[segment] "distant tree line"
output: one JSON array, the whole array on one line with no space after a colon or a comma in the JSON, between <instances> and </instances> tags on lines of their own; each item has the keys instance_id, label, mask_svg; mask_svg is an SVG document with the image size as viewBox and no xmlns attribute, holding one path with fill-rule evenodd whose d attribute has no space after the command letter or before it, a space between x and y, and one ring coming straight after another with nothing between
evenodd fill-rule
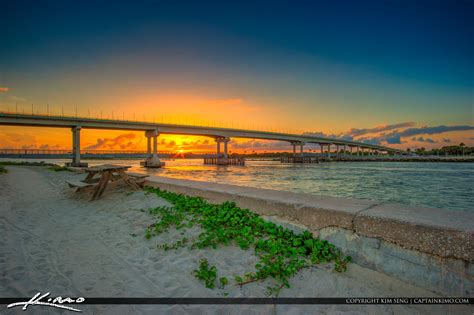
<instances>
[{"instance_id":1,"label":"distant tree line","mask_svg":"<svg viewBox=\"0 0 474 315\"><path fill-rule=\"evenodd\" d=\"M474 155L474 147L467 147L463 142L458 145L444 146L440 148L427 149L423 147L421 148L417 148L413 150L408 148L406 151L419 155L424 155L457 156L461 156ZM247 153L249 152L240 153L230 152L230 156L244 156L250 158L278 158L284 156L292 156L294 152L259 152L254 151ZM304 154L311 155L309 154L320 153L320 150L305 150ZM341 154L350 154L352 153L348 150L345 151L341 149L338 153ZM358 155L369 155L369 153L360 151ZM357 155L356 150L353 150L352 155ZM379 152L375 151L371 154L376 154ZM335 151L331 151L331 154L335 154ZM324 154L328 153L324 150ZM299 154L299 151L296 152Z\"/></svg>"},{"instance_id":2,"label":"distant tree line","mask_svg":"<svg viewBox=\"0 0 474 315\"><path fill-rule=\"evenodd\" d=\"M422 148L418 148L412 151L413 152L419 155L454 155L459 156L470 155L474 155L474 147L468 147L463 143L458 144L460 145L445 146L441 148L435 148L428 150L423 147ZM411 149L407 149L408 152Z\"/></svg>"}]
</instances>

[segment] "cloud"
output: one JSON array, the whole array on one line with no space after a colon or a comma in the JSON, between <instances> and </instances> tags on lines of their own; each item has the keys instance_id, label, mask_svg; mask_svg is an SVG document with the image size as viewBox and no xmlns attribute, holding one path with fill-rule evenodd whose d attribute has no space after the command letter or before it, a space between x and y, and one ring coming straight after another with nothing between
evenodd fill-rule
<instances>
[{"instance_id":1,"label":"cloud","mask_svg":"<svg viewBox=\"0 0 474 315\"><path fill-rule=\"evenodd\" d=\"M33 148L36 148L37 141L36 136L31 134L32 133L20 133L8 132L0 131L0 146L3 148L18 148L21 143L28 143L33 145Z\"/></svg>"},{"instance_id":2,"label":"cloud","mask_svg":"<svg viewBox=\"0 0 474 315\"><path fill-rule=\"evenodd\" d=\"M304 132L303 135L317 137L329 137L329 135L324 133L325 132Z\"/></svg>"},{"instance_id":3,"label":"cloud","mask_svg":"<svg viewBox=\"0 0 474 315\"><path fill-rule=\"evenodd\" d=\"M342 140L353 141L354 139L355 138L351 135L344 135L337 137Z\"/></svg>"},{"instance_id":4,"label":"cloud","mask_svg":"<svg viewBox=\"0 0 474 315\"><path fill-rule=\"evenodd\" d=\"M400 131L395 131L388 134L383 135L373 138L381 142L386 142L389 144L399 144L402 142L398 142L397 139L416 136L421 135L430 135L439 134L452 131L461 131L474 130L474 126L463 125L453 126L448 126L443 125L439 126L429 127L426 126L418 128L410 128ZM429 142L428 140L424 142Z\"/></svg>"},{"instance_id":5,"label":"cloud","mask_svg":"<svg viewBox=\"0 0 474 315\"><path fill-rule=\"evenodd\" d=\"M122 134L114 138L98 138L95 144L85 147L85 149L92 150L106 149L107 150L122 149L133 150L137 149L138 144L141 142L142 138L140 137L138 141L134 141L137 137L134 133L130 133L128 134Z\"/></svg>"},{"instance_id":6,"label":"cloud","mask_svg":"<svg viewBox=\"0 0 474 315\"><path fill-rule=\"evenodd\" d=\"M165 139L162 143L166 146L165 147L169 148L173 148L177 145L175 140L171 140L167 141Z\"/></svg>"},{"instance_id":7,"label":"cloud","mask_svg":"<svg viewBox=\"0 0 474 315\"><path fill-rule=\"evenodd\" d=\"M408 137L418 135L428 134L431 135L435 134L439 134L452 131L463 131L474 130L474 126L463 125L453 126L449 126L442 125L438 126L432 127L423 126L425 127L415 128L409 128L402 131L398 133L401 137Z\"/></svg>"},{"instance_id":8,"label":"cloud","mask_svg":"<svg viewBox=\"0 0 474 315\"><path fill-rule=\"evenodd\" d=\"M230 147L234 150L242 150L263 151L288 151L292 150L292 146L289 142L285 141L281 141L261 140L252 139L252 140L238 142L233 140L230 143ZM304 146L304 150L314 150L317 148L319 151L319 145L312 143L308 143ZM299 150L299 147L296 149Z\"/></svg>"},{"instance_id":9,"label":"cloud","mask_svg":"<svg viewBox=\"0 0 474 315\"><path fill-rule=\"evenodd\" d=\"M442 141L445 143L451 143L451 140L447 138L443 138Z\"/></svg>"},{"instance_id":10,"label":"cloud","mask_svg":"<svg viewBox=\"0 0 474 315\"><path fill-rule=\"evenodd\" d=\"M7 92L11 89L7 87L0 87L0 93Z\"/></svg>"},{"instance_id":11,"label":"cloud","mask_svg":"<svg viewBox=\"0 0 474 315\"><path fill-rule=\"evenodd\" d=\"M39 146L39 149L43 149L56 150L61 149L61 146L60 146L56 144L54 145L44 144Z\"/></svg>"},{"instance_id":12,"label":"cloud","mask_svg":"<svg viewBox=\"0 0 474 315\"><path fill-rule=\"evenodd\" d=\"M361 129L355 128L350 129L347 134L353 136L351 137L356 137L368 134L377 133L386 131L390 131L396 129L402 128L411 127L415 125L414 122L402 122L404 123L400 123L388 125L383 125L377 126L373 128L365 128Z\"/></svg>"},{"instance_id":13,"label":"cloud","mask_svg":"<svg viewBox=\"0 0 474 315\"><path fill-rule=\"evenodd\" d=\"M319 137L325 137L338 139L351 141L356 140L371 144L380 144L381 141L380 136L383 136L385 131L390 131L402 128L410 127L414 126L414 122L404 122L400 123L387 125L381 125L371 128L352 128L346 132L338 135L330 134L326 134L323 132L305 132L304 135L307 135ZM384 140L389 143L394 144L400 144L401 142L399 137L394 136ZM376 133L381 133L381 135L374 137L361 137L369 134L373 134Z\"/></svg>"},{"instance_id":14,"label":"cloud","mask_svg":"<svg viewBox=\"0 0 474 315\"><path fill-rule=\"evenodd\" d=\"M347 133L343 133L338 135L332 134L327 134L323 132L304 132L303 135L310 136L328 138L344 140L351 141L358 141L370 144L380 144L380 143L376 138L368 137L361 137L357 139L356 139L351 135Z\"/></svg>"},{"instance_id":15,"label":"cloud","mask_svg":"<svg viewBox=\"0 0 474 315\"><path fill-rule=\"evenodd\" d=\"M374 138L366 138L364 139L359 139L359 141L365 143L375 145L380 145L381 143L378 139Z\"/></svg>"},{"instance_id":16,"label":"cloud","mask_svg":"<svg viewBox=\"0 0 474 315\"><path fill-rule=\"evenodd\" d=\"M371 137L364 137L356 139L356 140L368 143L376 144L380 144L384 142L388 144L400 144L405 143L401 140L404 138L417 136L422 135L431 135L454 131L463 131L474 130L474 126L463 125L453 126L448 126L443 125L439 126L429 127L426 126L418 128L411 128L405 129L400 131L398 130L385 134L383 133L377 136ZM424 139L425 141L420 142L424 142L435 143L430 141L431 140Z\"/></svg>"},{"instance_id":17,"label":"cloud","mask_svg":"<svg viewBox=\"0 0 474 315\"><path fill-rule=\"evenodd\" d=\"M282 141L264 141L252 139L253 140L243 141L244 142L231 141L230 145L234 149L241 149L245 150L254 149L262 149L273 150L278 149L287 150L291 148L291 146L288 142Z\"/></svg>"},{"instance_id":18,"label":"cloud","mask_svg":"<svg viewBox=\"0 0 474 315\"><path fill-rule=\"evenodd\" d=\"M400 135L391 135L393 136L386 137L385 141L389 144L401 144L401 139Z\"/></svg>"},{"instance_id":19,"label":"cloud","mask_svg":"<svg viewBox=\"0 0 474 315\"><path fill-rule=\"evenodd\" d=\"M319 131L317 132L304 132L303 135L310 136L328 138L332 138L344 140L349 140L349 141L353 140L353 137L349 134L345 134L345 133L337 135L333 134L327 134L323 132L319 132Z\"/></svg>"},{"instance_id":20,"label":"cloud","mask_svg":"<svg viewBox=\"0 0 474 315\"><path fill-rule=\"evenodd\" d=\"M26 133L12 133L10 132L4 133L0 131L0 148L9 149L19 149L17 148L24 149L62 149L61 145L55 144L39 144L36 136Z\"/></svg>"},{"instance_id":21,"label":"cloud","mask_svg":"<svg viewBox=\"0 0 474 315\"><path fill-rule=\"evenodd\" d=\"M418 137L419 138L415 137L414 137L413 136L412 141L423 142L432 143L436 143L438 142L430 138Z\"/></svg>"},{"instance_id":22,"label":"cloud","mask_svg":"<svg viewBox=\"0 0 474 315\"><path fill-rule=\"evenodd\" d=\"M212 143L209 139L185 140L181 141L172 140L174 139L160 138L158 147L160 151L164 149L169 150L181 149L188 150L200 151L205 150L212 150L215 148L215 144L212 140Z\"/></svg>"},{"instance_id":23,"label":"cloud","mask_svg":"<svg viewBox=\"0 0 474 315\"><path fill-rule=\"evenodd\" d=\"M210 145L210 143L209 139L204 139L206 140L197 139L199 140L186 140L181 143L181 146L190 146L194 147L195 146L206 145Z\"/></svg>"}]
</instances>

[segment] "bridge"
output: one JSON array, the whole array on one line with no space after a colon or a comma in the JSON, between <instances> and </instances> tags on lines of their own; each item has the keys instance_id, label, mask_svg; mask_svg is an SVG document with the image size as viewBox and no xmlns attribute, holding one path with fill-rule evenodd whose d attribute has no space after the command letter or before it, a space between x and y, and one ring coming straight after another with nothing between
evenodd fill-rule
<instances>
[{"instance_id":1,"label":"bridge","mask_svg":"<svg viewBox=\"0 0 474 315\"><path fill-rule=\"evenodd\" d=\"M120 120L76 117L20 114L16 113L0 113L0 125L13 126L38 127L69 128L72 132L72 162L69 166L86 166L86 163L81 163L80 136L81 129L99 129L114 130L143 131L147 139L147 157L143 163L144 167L160 167L165 164L158 159L158 138L160 134L204 136L213 138L216 143L216 156L218 164L225 164L229 160L228 149L228 143L233 138L243 138L280 141L287 141L293 148L293 155L297 155L297 146L302 156L304 152L304 145L308 143L320 144L322 154L326 146L328 157L334 145L337 153L342 147L345 153L349 147L351 154L354 148L357 154L361 152L383 152L389 154L408 154L405 151L388 147L353 141L331 138L263 131L226 128L159 123L143 122ZM220 150L223 143L223 151Z\"/></svg>"}]
</instances>

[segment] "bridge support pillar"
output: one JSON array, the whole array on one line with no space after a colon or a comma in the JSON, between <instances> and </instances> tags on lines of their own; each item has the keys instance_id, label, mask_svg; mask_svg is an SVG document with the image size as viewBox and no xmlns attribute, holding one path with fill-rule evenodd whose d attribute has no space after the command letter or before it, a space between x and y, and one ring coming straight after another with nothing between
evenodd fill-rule
<instances>
[{"instance_id":1,"label":"bridge support pillar","mask_svg":"<svg viewBox=\"0 0 474 315\"><path fill-rule=\"evenodd\" d=\"M145 136L147 137L147 157L145 161L140 163L142 167L143 166L149 168L160 168L164 166L166 164L163 162L161 162L158 156L157 141L159 134L158 130L154 129L156 130L149 130L145 132ZM153 153L152 150L152 142L153 144Z\"/></svg>"},{"instance_id":2,"label":"bridge support pillar","mask_svg":"<svg viewBox=\"0 0 474 315\"><path fill-rule=\"evenodd\" d=\"M216 156L206 157L204 159L204 164L223 165L241 165L241 166L245 165L245 159L241 157L229 157L228 148L228 143L230 142L230 138L226 137L216 137L215 139L217 147L217 152ZM225 144L224 145L224 151L222 155L221 151L221 143Z\"/></svg>"},{"instance_id":3,"label":"bridge support pillar","mask_svg":"<svg viewBox=\"0 0 474 315\"><path fill-rule=\"evenodd\" d=\"M231 140L228 138L227 137L224 141L224 157L227 158L228 158L228 142Z\"/></svg>"},{"instance_id":4,"label":"bridge support pillar","mask_svg":"<svg viewBox=\"0 0 474 315\"><path fill-rule=\"evenodd\" d=\"M305 143L300 141L293 141L291 142L293 149L293 157L295 158L297 156L296 147L299 146L300 146L300 157L303 157L304 153L304 147Z\"/></svg>"},{"instance_id":5,"label":"bridge support pillar","mask_svg":"<svg viewBox=\"0 0 474 315\"><path fill-rule=\"evenodd\" d=\"M221 153L221 140L220 142L219 138L217 138L215 139L217 147L216 153L217 151L217 157L220 157Z\"/></svg>"},{"instance_id":6,"label":"bridge support pillar","mask_svg":"<svg viewBox=\"0 0 474 315\"><path fill-rule=\"evenodd\" d=\"M331 148L331 144L328 144L328 147L327 156L330 160L331 156L330 149Z\"/></svg>"},{"instance_id":7,"label":"bridge support pillar","mask_svg":"<svg viewBox=\"0 0 474 315\"><path fill-rule=\"evenodd\" d=\"M158 135L155 135L153 138L153 152L152 159L158 159L157 152L157 139Z\"/></svg>"},{"instance_id":8,"label":"bridge support pillar","mask_svg":"<svg viewBox=\"0 0 474 315\"><path fill-rule=\"evenodd\" d=\"M320 161L318 157L310 156L305 156L304 153L304 148L305 142L299 141L292 141L290 142L293 147L293 156L283 156L280 158L280 162L283 163L319 163L319 160ZM300 148L300 152L298 155L296 152L296 147L299 146ZM323 151L323 146L324 145L320 144L321 148L322 153Z\"/></svg>"},{"instance_id":9,"label":"bridge support pillar","mask_svg":"<svg viewBox=\"0 0 474 315\"><path fill-rule=\"evenodd\" d=\"M72 156L72 162L66 163L66 166L77 167L87 167L89 163L83 163L81 162L80 149L80 132L81 128L80 126L76 126L71 128L72 134L72 145L73 149Z\"/></svg>"},{"instance_id":10,"label":"bridge support pillar","mask_svg":"<svg viewBox=\"0 0 474 315\"><path fill-rule=\"evenodd\" d=\"M151 158L152 154L151 153L151 138L153 137L146 137L147 139L147 156L145 157L150 158Z\"/></svg>"},{"instance_id":11,"label":"bridge support pillar","mask_svg":"<svg viewBox=\"0 0 474 315\"><path fill-rule=\"evenodd\" d=\"M217 146L217 157L219 158L223 157L224 158L228 158L228 143L230 140L230 138L226 137L218 137L215 139ZM221 143L225 144L224 145L224 152L225 153L221 154Z\"/></svg>"}]
</instances>

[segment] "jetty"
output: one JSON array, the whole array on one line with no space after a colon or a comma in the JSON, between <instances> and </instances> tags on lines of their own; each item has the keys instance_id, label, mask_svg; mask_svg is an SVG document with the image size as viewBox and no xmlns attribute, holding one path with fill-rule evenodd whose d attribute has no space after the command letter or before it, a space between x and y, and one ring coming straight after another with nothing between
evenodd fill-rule
<instances>
[{"instance_id":1,"label":"jetty","mask_svg":"<svg viewBox=\"0 0 474 315\"><path fill-rule=\"evenodd\" d=\"M320 163L320 159L318 157L312 156L284 156L286 157L281 157L280 160L281 163L301 163L305 164L312 163Z\"/></svg>"},{"instance_id":2,"label":"jetty","mask_svg":"<svg viewBox=\"0 0 474 315\"><path fill-rule=\"evenodd\" d=\"M233 165L244 166L245 164L245 158L239 157L223 157L212 156L208 157L204 157L204 164L211 165Z\"/></svg>"}]
</instances>

